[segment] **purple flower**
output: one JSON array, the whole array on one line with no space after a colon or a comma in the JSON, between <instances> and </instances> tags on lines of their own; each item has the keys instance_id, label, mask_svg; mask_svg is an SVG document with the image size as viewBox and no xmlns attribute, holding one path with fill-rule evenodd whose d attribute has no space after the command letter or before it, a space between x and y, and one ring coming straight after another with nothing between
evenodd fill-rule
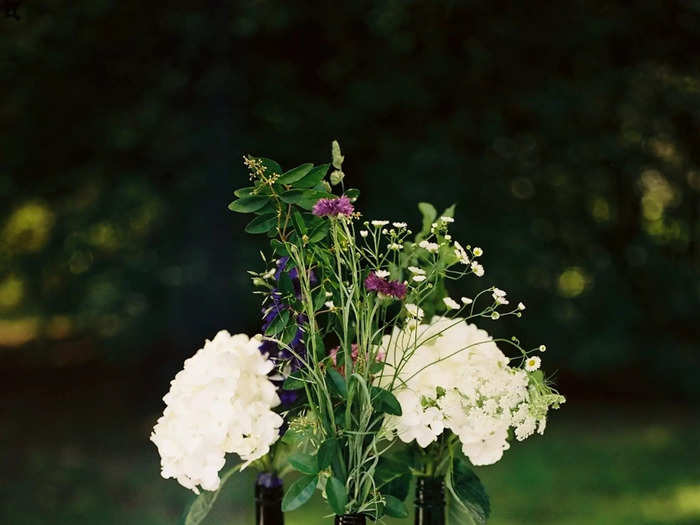
<instances>
[{"instance_id":1,"label":"purple flower","mask_svg":"<svg viewBox=\"0 0 700 525\"><path fill-rule=\"evenodd\" d=\"M405 298L407 290L406 284L396 281L388 281L377 276L374 272L370 272L365 281L365 288L369 291L374 291L381 295L394 297L395 298L401 300Z\"/></svg>"},{"instance_id":2,"label":"purple flower","mask_svg":"<svg viewBox=\"0 0 700 525\"><path fill-rule=\"evenodd\" d=\"M354 211L354 208L349 198L345 196L341 196L341 197L333 199L322 198L317 201L313 208L312 213L317 216L321 217L326 216L339 216L337 215L351 216Z\"/></svg>"}]
</instances>

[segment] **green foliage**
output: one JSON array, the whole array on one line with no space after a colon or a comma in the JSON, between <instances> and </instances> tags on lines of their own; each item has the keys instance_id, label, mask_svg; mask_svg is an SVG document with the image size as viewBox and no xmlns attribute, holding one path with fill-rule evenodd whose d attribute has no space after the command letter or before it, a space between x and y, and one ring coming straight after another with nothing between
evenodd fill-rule
<instances>
[{"instance_id":1,"label":"green foliage","mask_svg":"<svg viewBox=\"0 0 700 525\"><path fill-rule=\"evenodd\" d=\"M294 481L285 494L282 501L282 510L285 512L293 511L301 506L309 500L315 491L318 480L318 475L305 475Z\"/></svg>"},{"instance_id":2,"label":"green foliage","mask_svg":"<svg viewBox=\"0 0 700 525\"><path fill-rule=\"evenodd\" d=\"M347 495L344 483L335 477L332 477L328 479L326 486L326 493L328 501L335 514L340 515L345 513L345 507L347 503Z\"/></svg>"},{"instance_id":3,"label":"green foliage","mask_svg":"<svg viewBox=\"0 0 700 525\"><path fill-rule=\"evenodd\" d=\"M295 470L307 475L314 475L318 473L319 469L319 465L316 456L299 452L298 452L289 456L288 461Z\"/></svg>"},{"instance_id":4,"label":"green foliage","mask_svg":"<svg viewBox=\"0 0 700 525\"><path fill-rule=\"evenodd\" d=\"M202 491L191 504L184 517L184 525L200 525L209 513L226 483L232 475L240 470L240 465L232 467L220 474L220 485L215 491Z\"/></svg>"},{"instance_id":5,"label":"green foliage","mask_svg":"<svg viewBox=\"0 0 700 525\"><path fill-rule=\"evenodd\" d=\"M445 484L448 490L448 524L453 525L485 525L490 515L490 502L485 490L479 479L470 467L468 462L461 454L457 454L453 458L447 475L445 479Z\"/></svg>"}]
</instances>

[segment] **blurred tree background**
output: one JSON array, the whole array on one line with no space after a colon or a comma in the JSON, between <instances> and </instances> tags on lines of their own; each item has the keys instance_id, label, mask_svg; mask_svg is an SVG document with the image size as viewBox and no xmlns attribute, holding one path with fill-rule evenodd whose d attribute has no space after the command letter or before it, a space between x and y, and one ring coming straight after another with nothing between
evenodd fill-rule
<instances>
[{"instance_id":1,"label":"blurred tree background","mask_svg":"<svg viewBox=\"0 0 700 525\"><path fill-rule=\"evenodd\" d=\"M485 248L486 280L527 303L526 319L504 326L529 344L547 343L546 363L571 401L697 402L700 398L700 125L700 2L688 0L617 2L579 0L563 3L380 0L337 3L287 2L261 0L157 3L101 0L75 3L50 0L20 3L18 19L0 17L0 199L0 350L2 376L9 392L1 406L7 425L5 449L21 446L24 424L38 430L48 423L72 436L77 421L105 425L105 406L144 443L170 379L184 359L220 328L254 333L259 325L258 304L244 270L261 268L258 241L242 232L245 218L227 212L233 189L246 185L243 153L270 156L286 167L329 160L331 139L338 138L346 156L347 178L362 191L360 207L368 217L419 222L415 202L425 199L443 207L458 202L455 237ZM21 454L7 464L28 477L37 475ZM700 481L690 505L700 517ZM12 523L33 522L12 513ZM18 497L2 483L4 496Z\"/></svg>"}]
</instances>

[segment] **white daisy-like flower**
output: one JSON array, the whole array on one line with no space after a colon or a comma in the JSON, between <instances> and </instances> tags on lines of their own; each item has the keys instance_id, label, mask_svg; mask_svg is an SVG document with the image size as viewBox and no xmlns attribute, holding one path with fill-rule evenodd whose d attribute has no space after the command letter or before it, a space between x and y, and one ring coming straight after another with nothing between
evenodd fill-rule
<instances>
[{"instance_id":1,"label":"white daisy-like flower","mask_svg":"<svg viewBox=\"0 0 700 525\"><path fill-rule=\"evenodd\" d=\"M405 304L405 307L409 315L413 317L418 319L422 319L424 316L424 311L418 306L414 304L410 303L409 304Z\"/></svg>"},{"instance_id":2,"label":"white daisy-like flower","mask_svg":"<svg viewBox=\"0 0 700 525\"><path fill-rule=\"evenodd\" d=\"M443 216L441 218L440 216L440 221L444 223L452 223L454 222L454 218L453 217Z\"/></svg>"},{"instance_id":3,"label":"white daisy-like flower","mask_svg":"<svg viewBox=\"0 0 700 525\"><path fill-rule=\"evenodd\" d=\"M491 314L491 319L494 320L498 320L500 317L500 313L496 311L493 311Z\"/></svg>"},{"instance_id":4,"label":"white daisy-like flower","mask_svg":"<svg viewBox=\"0 0 700 525\"><path fill-rule=\"evenodd\" d=\"M485 273L485 271L482 265L475 261L472 261L471 266L472 272L478 277L482 277Z\"/></svg>"},{"instance_id":5,"label":"white daisy-like flower","mask_svg":"<svg viewBox=\"0 0 700 525\"><path fill-rule=\"evenodd\" d=\"M393 226L396 228L402 229L407 227L407 223L403 222L393 222L392 225Z\"/></svg>"},{"instance_id":6,"label":"white daisy-like flower","mask_svg":"<svg viewBox=\"0 0 700 525\"><path fill-rule=\"evenodd\" d=\"M543 344L539 346L539 351L541 352L545 352L546 350L546 346Z\"/></svg>"},{"instance_id":7,"label":"white daisy-like flower","mask_svg":"<svg viewBox=\"0 0 700 525\"><path fill-rule=\"evenodd\" d=\"M537 356L530 356L525 362L525 369L526 371L531 372L535 371L540 368L541 363L541 359Z\"/></svg>"},{"instance_id":8,"label":"white daisy-like flower","mask_svg":"<svg viewBox=\"0 0 700 525\"><path fill-rule=\"evenodd\" d=\"M384 278L388 277L390 274L390 272L385 270L377 270L374 272L377 277Z\"/></svg>"},{"instance_id":9,"label":"white daisy-like flower","mask_svg":"<svg viewBox=\"0 0 700 525\"><path fill-rule=\"evenodd\" d=\"M333 301L328 301L323 304L329 309L332 310L336 307L335 306Z\"/></svg>"},{"instance_id":10,"label":"white daisy-like flower","mask_svg":"<svg viewBox=\"0 0 700 525\"><path fill-rule=\"evenodd\" d=\"M453 309L458 309L460 308L459 304L450 297L444 297L443 300L444 304L450 309L455 310Z\"/></svg>"},{"instance_id":11,"label":"white daisy-like flower","mask_svg":"<svg viewBox=\"0 0 700 525\"><path fill-rule=\"evenodd\" d=\"M175 478L182 485L199 494L199 487L205 490L216 490L220 483L218 472L224 466L226 453L235 453L248 464L268 453L270 447L278 438L283 419L271 409L280 403L274 384L267 377L275 365L259 352L260 340L243 334L232 335L225 331L221 331L184 363L184 367L171 382L170 390L163 399L167 406L154 428L151 437L161 456L162 477Z\"/></svg>"},{"instance_id":12,"label":"white daisy-like flower","mask_svg":"<svg viewBox=\"0 0 700 525\"><path fill-rule=\"evenodd\" d=\"M409 266L408 269L410 272L414 274L425 275L425 270L415 266Z\"/></svg>"},{"instance_id":13,"label":"white daisy-like flower","mask_svg":"<svg viewBox=\"0 0 700 525\"><path fill-rule=\"evenodd\" d=\"M461 297L461 300L463 304L467 305L472 303L473 301L473 300L467 297Z\"/></svg>"},{"instance_id":14,"label":"white daisy-like flower","mask_svg":"<svg viewBox=\"0 0 700 525\"><path fill-rule=\"evenodd\" d=\"M360 234L362 238L366 238L368 235L368 231L366 230L360 230Z\"/></svg>"},{"instance_id":15,"label":"white daisy-like flower","mask_svg":"<svg viewBox=\"0 0 700 525\"><path fill-rule=\"evenodd\" d=\"M382 227L390 223L386 220L372 220L371 223L373 226L378 227Z\"/></svg>"},{"instance_id":16,"label":"white daisy-like flower","mask_svg":"<svg viewBox=\"0 0 700 525\"><path fill-rule=\"evenodd\" d=\"M474 247L472 251L472 252L475 257L479 257L483 255L483 250L479 247Z\"/></svg>"},{"instance_id":17,"label":"white daisy-like flower","mask_svg":"<svg viewBox=\"0 0 700 525\"><path fill-rule=\"evenodd\" d=\"M439 245L436 243L434 243L424 240L419 243L419 247L420 247L427 250L428 252L433 253L437 253L439 249Z\"/></svg>"},{"instance_id":18,"label":"white daisy-like flower","mask_svg":"<svg viewBox=\"0 0 700 525\"><path fill-rule=\"evenodd\" d=\"M427 277L424 275L414 275L412 278L413 281L417 282L421 282L425 281Z\"/></svg>"},{"instance_id":19,"label":"white daisy-like flower","mask_svg":"<svg viewBox=\"0 0 700 525\"><path fill-rule=\"evenodd\" d=\"M525 303L519 302L517 308L521 311L525 310L526 308L524 304Z\"/></svg>"}]
</instances>

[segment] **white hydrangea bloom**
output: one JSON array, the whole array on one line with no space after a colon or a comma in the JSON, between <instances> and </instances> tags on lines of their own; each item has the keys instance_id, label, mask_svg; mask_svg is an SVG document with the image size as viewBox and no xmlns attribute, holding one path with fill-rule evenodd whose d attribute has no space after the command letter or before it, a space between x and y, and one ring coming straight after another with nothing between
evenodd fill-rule
<instances>
[{"instance_id":1,"label":"white hydrangea bloom","mask_svg":"<svg viewBox=\"0 0 700 525\"><path fill-rule=\"evenodd\" d=\"M183 368L171 382L170 390L163 399L167 406L154 428L151 437L161 456L162 477L175 478L182 485L199 494L198 486L206 490L216 490L220 483L218 472L225 464L225 453L237 453L245 462L250 462L266 454L279 435L279 428L284 420L271 409L280 403L274 384L267 377L274 364L259 352L260 340L241 334L232 335L225 331L220 331L213 340L209 341L192 357L186 360Z\"/></svg>"},{"instance_id":2,"label":"white hydrangea bloom","mask_svg":"<svg viewBox=\"0 0 700 525\"><path fill-rule=\"evenodd\" d=\"M553 399L539 397L536 391L530 389L528 375L524 370L510 367L509 361L488 333L462 320L436 316L430 324L422 324L384 336L382 349L390 369L401 366L398 374L403 387L396 392L404 415L387 417L387 426L404 442L415 440L422 447L428 446L446 427L459 437L464 453L475 466L496 463L510 446L507 440L509 428L514 428L517 440L524 439L546 424L546 412ZM388 377L382 380L388 384L392 379Z\"/></svg>"}]
</instances>

